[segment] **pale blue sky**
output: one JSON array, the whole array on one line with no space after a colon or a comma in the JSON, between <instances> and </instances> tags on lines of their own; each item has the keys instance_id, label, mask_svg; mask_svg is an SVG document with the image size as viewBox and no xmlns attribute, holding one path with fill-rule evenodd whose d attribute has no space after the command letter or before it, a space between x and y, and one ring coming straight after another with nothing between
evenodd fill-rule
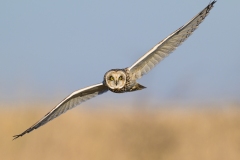
<instances>
[{"instance_id":1,"label":"pale blue sky","mask_svg":"<svg viewBox=\"0 0 240 160\"><path fill-rule=\"evenodd\" d=\"M0 1L0 19L1 23L0 36L0 102L21 102L26 103L33 100L46 100L57 99L56 104L73 91L102 81L105 72L113 68L124 68L131 65L146 52L164 38L187 22L205 7L210 2L206 0L197 1L187 0L167 0L133 1L129 0L113 1L108 0L96 1L91 0L71 1L54 0L50 1ZM198 101L202 102L235 101L240 102L240 55L239 51L240 23L239 17L240 13L240 1L235 0L223 1L219 0L207 18L187 41L149 73L140 80L141 84L148 88L139 92L116 95L118 94L108 93L97 98L96 102L106 102L107 98L112 101L128 99L133 102L147 95L146 99L159 103L170 101Z\"/></svg>"}]
</instances>

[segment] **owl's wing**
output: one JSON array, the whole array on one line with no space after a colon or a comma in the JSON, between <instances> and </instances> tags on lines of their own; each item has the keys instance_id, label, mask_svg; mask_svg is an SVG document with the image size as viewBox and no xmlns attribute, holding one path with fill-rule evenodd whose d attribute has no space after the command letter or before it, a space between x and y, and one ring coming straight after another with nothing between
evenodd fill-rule
<instances>
[{"instance_id":1,"label":"owl's wing","mask_svg":"<svg viewBox=\"0 0 240 160\"><path fill-rule=\"evenodd\" d=\"M147 73L161 61L173 51L183 42L195 31L199 25L205 18L213 7L213 6L216 1L213 1L205 8L187 23L178 29L160 42L149 51L130 67L128 68L129 70L135 77L137 79L141 78L143 75Z\"/></svg>"},{"instance_id":2,"label":"owl's wing","mask_svg":"<svg viewBox=\"0 0 240 160\"><path fill-rule=\"evenodd\" d=\"M94 85L93 85L76 91L67 97L62 101L55 107L49 112L40 120L25 131L22 133L18 135L13 136L14 138L13 140L19 137L36 129L50 121L64 113L68 110L69 110L75 107L81 103L89 99L108 91L108 88L102 83Z\"/></svg>"}]
</instances>

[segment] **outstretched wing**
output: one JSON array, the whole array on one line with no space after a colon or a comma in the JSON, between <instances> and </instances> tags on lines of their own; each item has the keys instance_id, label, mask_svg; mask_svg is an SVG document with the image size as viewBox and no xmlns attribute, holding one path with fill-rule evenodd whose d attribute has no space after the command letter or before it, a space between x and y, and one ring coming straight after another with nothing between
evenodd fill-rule
<instances>
[{"instance_id":1,"label":"outstretched wing","mask_svg":"<svg viewBox=\"0 0 240 160\"><path fill-rule=\"evenodd\" d=\"M89 99L108 91L108 88L104 85L101 83L99 84L93 85L76 91L67 97L62 101L55 107L49 112L40 120L25 131L22 133L18 135L13 136L14 138L13 140L19 137L36 129L50 121L64 113L68 110L69 110L75 107L81 103Z\"/></svg>"},{"instance_id":2,"label":"outstretched wing","mask_svg":"<svg viewBox=\"0 0 240 160\"><path fill-rule=\"evenodd\" d=\"M134 74L136 79L140 78L145 74L147 73L161 61L173 51L183 42L195 31L199 25L205 18L213 7L213 6L216 1L213 1L205 8L192 19L187 23L178 29L160 42L149 51L130 67L129 68L130 73Z\"/></svg>"}]
</instances>

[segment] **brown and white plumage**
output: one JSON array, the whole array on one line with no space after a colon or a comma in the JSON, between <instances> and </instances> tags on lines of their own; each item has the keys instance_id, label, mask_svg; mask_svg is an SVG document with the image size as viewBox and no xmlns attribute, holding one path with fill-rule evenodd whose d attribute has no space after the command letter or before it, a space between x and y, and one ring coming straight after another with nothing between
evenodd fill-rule
<instances>
[{"instance_id":1,"label":"brown and white plumage","mask_svg":"<svg viewBox=\"0 0 240 160\"><path fill-rule=\"evenodd\" d=\"M67 97L62 101L55 107L49 112L40 120L25 131L22 133L18 135L15 135L14 138L15 139L38 128L43 125L57 117L69 110L75 107L81 103L96 96L108 91L108 87L104 85L102 83L91 86L87 87L83 89L77 90Z\"/></svg>"},{"instance_id":2,"label":"brown and white plumage","mask_svg":"<svg viewBox=\"0 0 240 160\"><path fill-rule=\"evenodd\" d=\"M149 51L137 61L130 67L129 68L130 72L135 75L136 79L140 79L143 75L147 73L154 67L162 60L172 52L183 42L197 29L199 25L205 18L209 13L209 12L213 7L213 6L216 1L213 1L205 8L187 23L178 29L160 42L156 45Z\"/></svg>"},{"instance_id":3,"label":"brown and white plumage","mask_svg":"<svg viewBox=\"0 0 240 160\"><path fill-rule=\"evenodd\" d=\"M103 82L74 92L63 100L40 120L32 126L19 135L15 135L14 138L15 139L28 133L36 129L50 121L55 118L66 112L66 111L75 107L79 104L87 100L105 92L109 90L113 92L118 93L130 92L140 90L146 88L135 81L140 78L147 73L174 50L192 34L199 25L205 18L213 7L213 6L216 1L213 1L197 15L187 23L178 29L160 42L149 51L137 61L130 67L123 69L113 69L107 72L104 76Z\"/></svg>"}]
</instances>

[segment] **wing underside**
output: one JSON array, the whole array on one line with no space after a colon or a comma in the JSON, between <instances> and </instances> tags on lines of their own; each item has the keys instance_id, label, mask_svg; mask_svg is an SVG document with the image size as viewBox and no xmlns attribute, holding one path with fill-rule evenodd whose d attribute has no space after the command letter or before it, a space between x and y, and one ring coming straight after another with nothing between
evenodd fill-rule
<instances>
[{"instance_id":1,"label":"wing underside","mask_svg":"<svg viewBox=\"0 0 240 160\"><path fill-rule=\"evenodd\" d=\"M209 12L213 7L213 6L216 1L213 1L205 8L187 23L178 29L160 42L149 51L130 67L129 68L130 72L134 74L136 79L140 78L145 74L147 73L154 67L162 60L172 52L181 44L197 29L199 25L205 18L209 13Z\"/></svg>"},{"instance_id":2,"label":"wing underside","mask_svg":"<svg viewBox=\"0 0 240 160\"><path fill-rule=\"evenodd\" d=\"M95 85L81 89L72 93L72 94L67 97L62 101L55 107L49 112L40 120L29 128L20 134L19 135L15 135L14 138L15 139L28 133L36 129L50 121L64 113L69 110L75 107L81 103L96 96L108 91L108 89L106 86L101 83L96 85Z\"/></svg>"}]
</instances>

